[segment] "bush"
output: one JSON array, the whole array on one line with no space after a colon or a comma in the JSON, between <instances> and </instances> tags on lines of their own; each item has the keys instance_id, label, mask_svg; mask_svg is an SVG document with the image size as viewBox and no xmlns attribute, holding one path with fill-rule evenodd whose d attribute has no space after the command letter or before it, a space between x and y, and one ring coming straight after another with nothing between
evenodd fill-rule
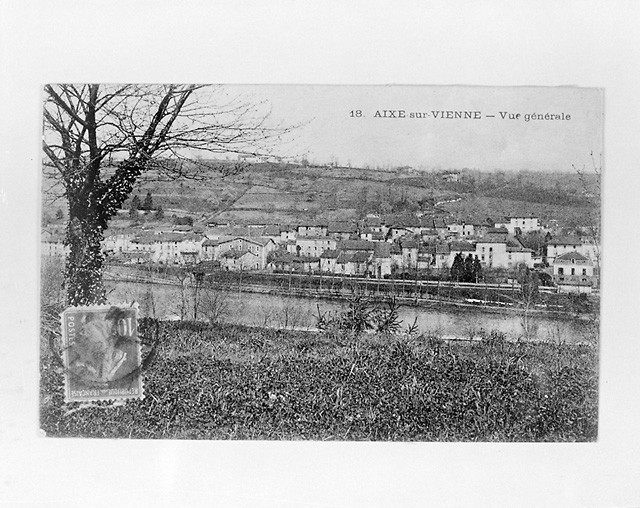
<instances>
[{"instance_id":1,"label":"bush","mask_svg":"<svg viewBox=\"0 0 640 508\"><path fill-rule=\"evenodd\" d=\"M463 441L491 440L508 441L592 441L597 437L597 349L586 346L504 342L498 334L472 344L448 344L435 338L421 337L412 340L370 334L347 346L326 339L323 334L197 323L159 323L160 344L155 361L145 373L145 399L114 408L104 404L70 413L77 405L63 405L61 370L44 355L41 367L41 426L50 436L228 439L321 439ZM139 328L144 335L147 325L145 320Z\"/></svg>"},{"instance_id":2,"label":"bush","mask_svg":"<svg viewBox=\"0 0 640 508\"><path fill-rule=\"evenodd\" d=\"M400 330L401 322L398 311L400 307L393 296L382 303L368 299L360 294L355 294L348 300L346 310L340 312L324 313L317 307L316 325L318 329L325 331L343 331L350 332L356 335L368 330L373 330L380 333L395 333Z\"/></svg>"}]
</instances>

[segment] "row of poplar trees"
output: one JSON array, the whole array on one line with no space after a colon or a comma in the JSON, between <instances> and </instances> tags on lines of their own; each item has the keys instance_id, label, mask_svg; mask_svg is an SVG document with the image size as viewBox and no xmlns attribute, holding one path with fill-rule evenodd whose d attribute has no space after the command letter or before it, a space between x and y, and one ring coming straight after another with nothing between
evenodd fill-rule
<instances>
[{"instance_id":1,"label":"row of poplar trees","mask_svg":"<svg viewBox=\"0 0 640 508\"><path fill-rule=\"evenodd\" d=\"M460 252L455 255L450 271L450 276L452 280L463 282L477 282L481 280L483 276L482 271L482 266L477 256L473 256L472 254L468 254L466 258Z\"/></svg>"}]
</instances>

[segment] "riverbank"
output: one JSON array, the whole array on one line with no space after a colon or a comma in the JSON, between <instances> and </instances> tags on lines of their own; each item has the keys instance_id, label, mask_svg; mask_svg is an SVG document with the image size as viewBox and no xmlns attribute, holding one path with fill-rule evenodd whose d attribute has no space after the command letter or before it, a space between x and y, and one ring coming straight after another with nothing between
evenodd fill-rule
<instances>
[{"instance_id":1,"label":"riverbank","mask_svg":"<svg viewBox=\"0 0 640 508\"><path fill-rule=\"evenodd\" d=\"M332 336L321 333L267 330L255 327L182 322L159 323L157 355L145 374L145 399L116 406L102 405L80 409L77 404L64 404L61 373L48 350L48 336L42 335L40 425L48 436L67 437L208 439L454 441L594 441L597 437L597 348L591 346L543 343L508 343L497 335L474 343L446 343L433 337L405 335ZM153 339L148 320L139 323L144 342Z\"/></svg>"},{"instance_id":2,"label":"riverbank","mask_svg":"<svg viewBox=\"0 0 640 508\"><path fill-rule=\"evenodd\" d=\"M416 292L406 291L405 288L412 288L412 283L402 284L398 283L398 290L393 292L381 292L366 286L361 290L356 284L336 289L311 284L307 287L288 284L254 284L247 275L243 281L241 277L237 281L218 280L212 278L201 284L223 291L246 293L254 293L305 298L313 300L348 301L357 292L375 301L383 301L393 296L400 303L405 306L428 309L461 310L494 314L519 315L523 314L523 304L517 298L509 297L510 301L455 297ZM175 276L152 273L128 267L127 271L115 270L111 267L105 274L106 279L112 282L157 284L178 287L184 285L192 290L195 283L187 279L180 281ZM576 310L567 310L558 305L539 303L528 306L527 314L533 316L546 316L553 319L582 320L587 321L593 319L593 313L580 312ZM468 288L458 288L464 291Z\"/></svg>"},{"instance_id":3,"label":"riverbank","mask_svg":"<svg viewBox=\"0 0 640 508\"><path fill-rule=\"evenodd\" d=\"M394 295L397 302L405 306L427 309L453 310L457 309L482 313L511 315L518 316L523 313L522 306L515 303L496 302L474 299L463 300L444 297L417 298L413 296ZM356 293L348 291L320 291L312 289L298 288L288 288L251 284L227 284L210 281L204 286L222 291L242 293L253 293L289 297L306 298L312 300L324 300L340 302L346 302ZM553 319L580 320L587 321L594 318L591 314L563 311L538 306L527 310L528 314L532 316L546 316ZM183 283L168 278L152 277L134 277L108 276L104 279L112 283L130 283L139 284L162 285L173 287L181 287ZM391 295L375 293L363 293L373 301L386 301ZM193 282L185 281L184 286L193 292L195 286Z\"/></svg>"}]
</instances>

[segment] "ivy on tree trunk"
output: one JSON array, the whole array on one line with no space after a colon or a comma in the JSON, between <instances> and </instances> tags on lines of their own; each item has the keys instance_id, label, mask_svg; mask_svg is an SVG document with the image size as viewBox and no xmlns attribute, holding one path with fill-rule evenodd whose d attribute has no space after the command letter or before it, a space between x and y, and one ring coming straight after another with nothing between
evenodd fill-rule
<instances>
[{"instance_id":1,"label":"ivy on tree trunk","mask_svg":"<svg viewBox=\"0 0 640 508\"><path fill-rule=\"evenodd\" d=\"M87 305L105 302L105 292L102 280L104 257L101 244L109 222L130 195L140 175L152 168L164 177L203 179L212 172L218 172L225 176L239 171L239 167L216 167L206 163L200 164L191 160L185 166L180 150L186 149L222 153L258 155L255 148L268 139L278 139L293 127L265 129L268 112L260 117L254 105L226 98L218 110L211 104L200 104L191 94L206 87L199 85L132 85L63 84L45 86L44 128L43 147L47 160L45 167L53 168L53 175L62 185L69 207L69 218L64 242L70 250L65 269L65 287L69 305ZM114 156L120 161L114 169L111 161Z\"/></svg>"},{"instance_id":2,"label":"ivy on tree trunk","mask_svg":"<svg viewBox=\"0 0 640 508\"><path fill-rule=\"evenodd\" d=\"M122 205L132 190L135 182L145 164L143 161L128 160L121 163L115 174L106 182L94 182L94 189L87 191L68 192L69 206L69 220L66 231L65 243L70 249L65 268L65 286L69 305L78 306L104 303L106 296L102 278L103 272L104 254L102 250L102 243L109 221Z\"/></svg>"}]
</instances>

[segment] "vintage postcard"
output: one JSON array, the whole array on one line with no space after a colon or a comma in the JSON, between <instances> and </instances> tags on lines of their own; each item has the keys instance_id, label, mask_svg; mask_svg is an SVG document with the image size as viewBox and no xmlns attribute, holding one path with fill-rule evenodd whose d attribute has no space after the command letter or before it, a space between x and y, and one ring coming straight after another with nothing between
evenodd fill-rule
<instances>
[{"instance_id":1,"label":"vintage postcard","mask_svg":"<svg viewBox=\"0 0 640 508\"><path fill-rule=\"evenodd\" d=\"M596 441L598 434L598 392L601 270L600 181L603 170L604 91L600 89L572 87L533 87L124 84L46 84L43 104L41 428L48 436L219 439L422 441ZM115 410L111 399L127 400Z\"/></svg>"}]
</instances>

